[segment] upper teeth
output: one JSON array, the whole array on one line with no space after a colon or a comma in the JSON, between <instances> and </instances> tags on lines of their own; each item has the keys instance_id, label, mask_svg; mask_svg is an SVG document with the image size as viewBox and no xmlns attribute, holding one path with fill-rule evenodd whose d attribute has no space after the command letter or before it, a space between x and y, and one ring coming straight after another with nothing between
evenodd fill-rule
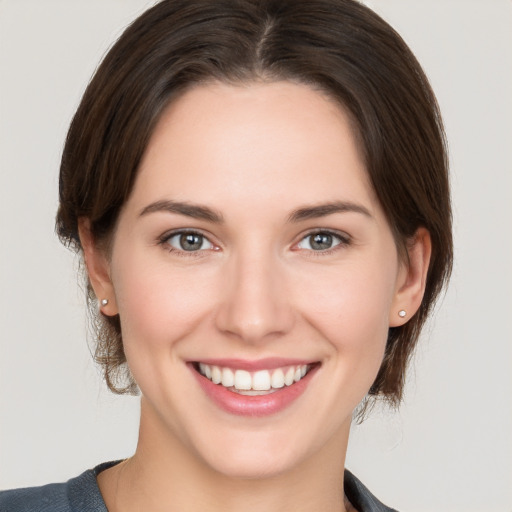
<instances>
[{"instance_id":1,"label":"upper teeth","mask_svg":"<svg viewBox=\"0 0 512 512\"><path fill-rule=\"evenodd\" d=\"M223 368L213 365L203 363L199 363L199 372L215 384L220 384L225 387L234 389L240 391L265 391L282 388L286 385L289 386L298 381L305 376L308 370L308 365L289 366L270 370L261 370L254 372L239 369Z\"/></svg>"}]
</instances>

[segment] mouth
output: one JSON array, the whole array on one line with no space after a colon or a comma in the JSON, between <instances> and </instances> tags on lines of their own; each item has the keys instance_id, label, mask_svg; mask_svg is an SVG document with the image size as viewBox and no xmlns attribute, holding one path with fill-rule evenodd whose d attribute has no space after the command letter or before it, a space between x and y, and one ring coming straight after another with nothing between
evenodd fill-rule
<instances>
[{"instance_id":1,"label":"mouth","mask_svg":"<svg viewBox=\"0 0 512 512\"><path fill-rule=\"evenodd\" d=\"M232 392L247 396L259 396L273 393L285 387L289 387L298 382L307 375L313 365L308 364L296 365L291 365L270 369L263 369L253 372L243 369L218 366L200 362L195 364L195 369L214 384L220 385Z\"/></svg>"},{"instance_id":2,"label":"mouth","mask_svg":"<svg viewBox=\"0 0 512 512\"><path fill-rule=\"evenodd\" d=\"M302 395L320 366L320 362L289 361L269 359L254 363L238 360L196 361L188 364L207 397L215 404L228 413L245 416L264 416L276 413L288 407Z\"/></svg>"}]
</instances>

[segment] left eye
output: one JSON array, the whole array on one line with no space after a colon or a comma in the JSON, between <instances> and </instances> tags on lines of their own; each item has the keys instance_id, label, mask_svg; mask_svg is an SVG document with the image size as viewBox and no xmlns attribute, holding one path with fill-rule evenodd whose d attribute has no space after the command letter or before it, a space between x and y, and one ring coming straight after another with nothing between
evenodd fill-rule
<instances>
[{"instance_id":1,"label":"left eye","mask_svg":"<svg viewBox=\"0 0 512 512\"><path fill-rule=\"evenodd\" d=\"M316 251L325 251L330 249L344 242L341 237L328 232L319 232L310 234L303 238L296 246L300 249L304 249Z\"/></svg>"},{"instance_id":2,"label":"left eye","mask_svg":"<svg viewBox=\"0 0 512 512\"><path fill-rule=\"evenodd\" d=\"M198 233L192 232L183 232L172 235L168 238L166 242L175 249L188 252L192 252L211 249L213 248L213 244L204 236Z\"/></svg>"}]
</instances>

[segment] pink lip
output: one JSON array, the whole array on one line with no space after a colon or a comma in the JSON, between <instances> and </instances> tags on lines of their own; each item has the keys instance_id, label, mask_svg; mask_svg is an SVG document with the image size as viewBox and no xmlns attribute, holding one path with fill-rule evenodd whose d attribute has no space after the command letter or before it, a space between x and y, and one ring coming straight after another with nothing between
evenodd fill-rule
<instances>
[{"instance_id":1,"label":"pink lip","mask_svg":"<svg viewBox=\"0 0 512 512\"><path fill-rule=\"evenodd\" d=\"M215 384L198 372L191 363L189 366L199 384L208 397L218 406L225 411L234 415L258 417L274 414L284 409L289 406L303 394L320 365L315 366L299 381L290 386L287 386L267 395L249 396L236 393L231 391L219 384ZM233 364L234 360L224 360L224 363L229 362L228 364L221 364L219 359L214 363L210 363L203 361L207 364L217 364L218 366L233 367L241 369L248 369L248 365L243 367ZM260 369L265 368L269 369L275 367L302 363L291 363L286 359L287 364L272 366L260 366L261 361L256 362L258 367L251 366L250 369ZM250 366L253 363L246 363Z\"/></svg>"}]
</instances>

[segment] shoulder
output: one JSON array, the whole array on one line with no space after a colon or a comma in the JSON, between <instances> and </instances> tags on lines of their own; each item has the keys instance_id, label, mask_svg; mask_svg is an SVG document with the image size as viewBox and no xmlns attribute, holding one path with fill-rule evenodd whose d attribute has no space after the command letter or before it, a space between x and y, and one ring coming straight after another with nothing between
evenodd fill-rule
<instances>
[{"instance_id":1,"label":"shoulder","mask_svg":"<svg viewBox=\"0 0 512 512\"><path fill-rule=\"evenodd\" d=\"M105 463L63 483L55 483L42 486L0 491L0 512L107 512L106 508L97 484L96 477L99 472L116 463Z\"/></svg>"},{"instance_id":2,"label":"shoulder","mask_svg":"<svg viewBox=\"0 0 512 512\"><path fill-rule=\"evenodd\" d=\"M398 512L394 509L390 508L385 505L374 496L362 482L349 471L345 469L344 480L344 492L351 504L360 512Z\"/></svg>"},{"instance_id":3,"label":"shoulder","mask_svg":"<svg viewBox=\"0 0 512 512\"><path fill-rule=\"evenodd\" d=\"M52 511L57 512L67 512L71 510L67 494L67 483L61 483L59 484L51 484L43 486L9 490L0 492L0 512L48 512Z\"/></svg>"}]
</instances>

